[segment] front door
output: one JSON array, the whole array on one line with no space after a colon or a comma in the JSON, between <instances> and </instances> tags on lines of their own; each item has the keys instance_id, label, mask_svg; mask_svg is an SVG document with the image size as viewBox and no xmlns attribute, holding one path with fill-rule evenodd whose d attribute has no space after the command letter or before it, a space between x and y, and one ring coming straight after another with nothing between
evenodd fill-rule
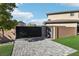
<instances>
[{"instance_id":1,"label":"front door","mask_svg":"<svg viewBox=\"0 0 79 59\"><path fill-rule=\"evenodd\" d=\"M47 38L51 38L51 28L50 27L46 27L46 36Z\"/></svg>"}]
</instances>

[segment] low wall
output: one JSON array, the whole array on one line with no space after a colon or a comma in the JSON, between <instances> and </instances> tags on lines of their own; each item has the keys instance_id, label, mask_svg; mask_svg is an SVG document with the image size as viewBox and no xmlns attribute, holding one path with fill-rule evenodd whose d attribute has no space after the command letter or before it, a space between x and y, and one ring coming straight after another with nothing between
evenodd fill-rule
<instances>
[{"instance_id":1,"label":"low wall","mask_svg":"<svg viewBox=\"0 0 79 59\"><path fill-rule=\"evenodd\" d=\"M7 41L7 39L10 40L15 40L16 32L15 34L15 29L10 29L12 30L4 30L4 37ZM3 38L2 37L2 32L0 28L0 38ZM1 40L3 39L0 39Z\"/></svg>"}]
</instances>

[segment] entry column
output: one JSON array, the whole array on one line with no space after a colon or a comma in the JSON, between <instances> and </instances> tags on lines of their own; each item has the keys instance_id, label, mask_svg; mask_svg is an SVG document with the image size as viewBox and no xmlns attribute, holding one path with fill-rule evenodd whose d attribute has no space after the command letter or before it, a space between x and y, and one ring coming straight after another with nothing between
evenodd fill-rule
<instances>
[{"instance_id":1,"label":"entry column","mask_svg":"<svg viewBox=\"0 0 79 59\"><path fill-rule=\"evenodd\" d=\"M51 37L49 38L53 38L53 27L50 27L51 31L50 33Z\"/></svg>"},{"instance_id":2,"label":"entry column","mask_svg":"<svg viewBox=\"0 0 79 59\"><path fill-rule=\"evenodd\" d=\"M52 30L53 34L52 32L53 39L56 39L56 28L57 27L53 26L53 32Z\"/></svg>"}]
</instances>

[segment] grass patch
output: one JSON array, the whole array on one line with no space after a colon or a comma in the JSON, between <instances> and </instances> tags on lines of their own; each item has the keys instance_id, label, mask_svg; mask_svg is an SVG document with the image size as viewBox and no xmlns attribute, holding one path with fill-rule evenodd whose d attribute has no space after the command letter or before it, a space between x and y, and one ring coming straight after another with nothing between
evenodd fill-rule
<instances>
[{"instance_id":1,"label":"grass patch","mask_svg":"<svg viewBox=\"0 0 79 59\"><path fill-rule=\"evenodd\" d=\"M10 56L12 53L13 48L13 44L11 43L7 43L9 44L0 44L0 56Z\"/></svg>"},{"instance_id":2,"label":"grass patch","mask_svg":"<svg viewBox=\"0 0 79 59\"><path fill-rule=\"evenodd\" d=\"M64 45L68 46L77 50L78 50L78 51L72 54L69 55L72 56L79 56L79 35L75 36L71 36L71 37L60 38L53 41L55 41Z\"/></svg>"}]
</instances>

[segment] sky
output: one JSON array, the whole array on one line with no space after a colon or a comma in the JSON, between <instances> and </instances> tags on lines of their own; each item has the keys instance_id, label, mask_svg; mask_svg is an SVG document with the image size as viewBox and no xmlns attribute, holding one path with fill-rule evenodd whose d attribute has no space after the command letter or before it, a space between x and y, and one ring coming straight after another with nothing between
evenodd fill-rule
<instances>
[{"instance_id":1,"label":"sky","mask_svg":"<svg viewBox=\"0 0 79 59\"><path fill-rule=\"evenodd\" d=\"M73 4L67 3L69 4L59 3L18 3L16 4L17 8L16 7L12 13L13 17L13 19L17 19L16 20L25 22L26 24L30 23L34 23L38 25L43 25L41 24L45 21L47 21L47 13L51 13L55 12L66 11L75 10L79 10L79 4L75 4L71 3Z\"/></svg>"}]
</instances>

